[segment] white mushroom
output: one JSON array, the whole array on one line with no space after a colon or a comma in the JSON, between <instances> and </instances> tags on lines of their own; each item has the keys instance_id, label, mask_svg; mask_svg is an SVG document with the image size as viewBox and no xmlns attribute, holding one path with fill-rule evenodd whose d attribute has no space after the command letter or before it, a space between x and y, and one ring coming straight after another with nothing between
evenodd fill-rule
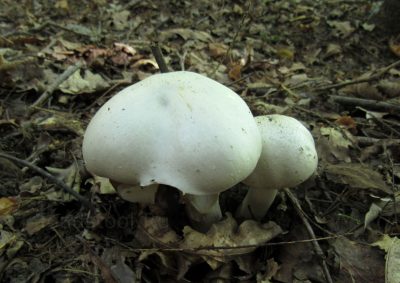
<instances>
[{"instance_id":1,"label":"white mushroom","mask_svg":"<svg viewBox=\"0 0 400 283\"><path fill-rule=\"evenodd\" d=\"M148 186L152 184L163 184L175 187L184 193L196 196L205 196L216 195L243 180L254 170L261 152L261 140L259 131L252 115L246 104L235 92L215 81L193 72L172 72L154 75L123 90L101 107L88 126L83 140L83 156L88 170L98 175L107 177L119 183L140 186ZM221 213L218 202L213 201L216 197L208 197L214 205L210 209L210 201L194 201L194 205L200 211L208 210L211 215L204 219L221 219Z\"/></svg>"},{"instance_id":2,"label":"white mushroom","mask_svg":"<svg viewBox=\"0 0 400 283\"><path fill-rule=\"evenodd\" d=\"M250 218L253 216L259 220L264 217L274 199L278 189L294 187L298 185L307 179L315 172L318 163L318 159L313 138L310 132L297 120L291 117L280 115L266 115L255 118L261 133L262 143L262 153L254 172L242 182L250 187L249 190L237 211L238 218Z\"/></svg>"}]
</instances>

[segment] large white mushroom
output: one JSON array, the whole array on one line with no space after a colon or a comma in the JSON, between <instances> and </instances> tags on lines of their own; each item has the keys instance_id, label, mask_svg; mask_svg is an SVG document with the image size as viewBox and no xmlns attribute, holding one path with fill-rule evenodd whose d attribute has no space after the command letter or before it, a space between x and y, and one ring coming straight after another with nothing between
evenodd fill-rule
<instances>
[{"instance_id":1,"label":"large white mushroom","mask_svg":"<svg viewBox=\"0 0 400 283\"><path fill-rule=\"evenodd\" d=\"M174 187L191 196L193 206L204 215L205 227L221 217L218 199L218 194L243 180L254 170L261 153L261 140L259 130L247 105L236 93L216 81L195 73L182 71L153 75L121 91L101 107L88 125L83 142L83 156L89 171L100 176L107 177L118 183L144 187L154 184L162 184Z\"/></svg>"},{"instance_id":2,"label":"large white mushroom","mask_svg":"<svg viewBox=\"0 0 400 283\"><path fill-rule=\"evenodd\" d=\"M254 217L259 220L264 217L272 203L279 189L294 187L298 185L307 179L315 172L318 163L318 159L313 138L311 134L303 124L294 118L282 115L267 115L255 117L260 130L262 141L262 153L254 172L242 182L250 187L243 201L239 207L236 215L240 218L249 218Z\"/></svg>"}]
</instances>

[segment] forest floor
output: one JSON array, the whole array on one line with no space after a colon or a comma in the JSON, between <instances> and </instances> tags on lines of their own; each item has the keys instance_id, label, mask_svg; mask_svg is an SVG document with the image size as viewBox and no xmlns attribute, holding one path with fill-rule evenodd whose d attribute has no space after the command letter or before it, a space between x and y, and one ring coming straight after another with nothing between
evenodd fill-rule
<instances>
[{"instance_id":1,"label":"forest floor","mask_svg":"<svg viewBox=\"0 0 400 283\"><path fill-rule=\"evenodd\" d=\"M1 0L0 5L0 156L0 242L0 282L328 282L385 282L400 282L400 242L397 237L400 231L397 215L400 197L400 45L370 21L378 9L376 1L311 1L305 0L277 1L177 1L116 1L94 0L19 1ZM318 172L308 181L289 192L282 189L262 223L250 220L241 226L232 216L247 189L241 184L221 194L221 206L226 217L206 234L192 230L183 209L179 218L171 217L165 203L182 208L181 201L173 198L145 207L120 199L106 180L92 177L84 169L81 150L84 129L99 107L120 90L159 71L150 47L155 41L160 45L169 69L198 72L216 80L237 92L247 103L255 116L276 113L296 117L310 129L316 142L319 158ZM91 202L91 210L55 184L53 175ZM44 176L38 168L50 172L52 176ZM13 161L4 153L20 159Z\"/></svg>"}]
</instances>

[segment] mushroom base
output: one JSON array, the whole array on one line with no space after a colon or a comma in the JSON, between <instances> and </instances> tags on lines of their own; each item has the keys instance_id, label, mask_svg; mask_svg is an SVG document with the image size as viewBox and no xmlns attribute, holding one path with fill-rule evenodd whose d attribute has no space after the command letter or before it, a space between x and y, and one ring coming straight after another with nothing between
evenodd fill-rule
<instances>
[{"instance_id":1,"label":"mushroom base","mask_svg":"<svg viewBox=\"0 0 400 283\"><path fill-rule=\"evenodd\" d=\"M236 217L242 219L250 219L255 218L253 219L261 220L265 216L273 202L277 193L277 190L266 189L262 189L250 188L241 204L238 208L236 212Z\"/></svg>"},{"instance_id":2,"label":"mushroom base","mask_svg":"<svg viewBox=\"0 0 400 283\"><path fill-rule=\"evenodd\" d=\"M212 224L221 220L222 218L222 214L219 203L219 194L208 195L202 196L197 195L185 194L184 197L186 201L186 209L188 216L191 220L193 228L194 228L202 232L208 231Z\"/></svg>"}]
</instances>

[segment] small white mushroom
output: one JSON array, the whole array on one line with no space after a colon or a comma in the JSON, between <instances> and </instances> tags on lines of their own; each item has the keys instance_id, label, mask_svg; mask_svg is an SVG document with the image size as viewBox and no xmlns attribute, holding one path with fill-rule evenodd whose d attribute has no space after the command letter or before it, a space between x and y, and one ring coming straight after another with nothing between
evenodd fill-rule
<instances>
[{"instance_id":1,"label":"small white mushroom","mask_svg":"<svg viewBox=\"0 0 400 283\"><path fill-rule=\"evenodd\" d=\"M148 186L152 184L164 184L177 188L185 194L192 194L193 206L211 216L204 217L206 222L221 218L221 211L215 197L210 197L194 202L195 196L205 196L216 195L243 180L254 170L261 152L261 138L255 121L246 103L235 92L215 81L193 72L172 72L154 75L123 90L102 106L88 125L83 142L83 156L88 170L98 175L107 177L119 183L137 186ZM206 227L212 223L205 223Z\"/></svg>"},{"instance_id":2,"label":"small white mushroom","mask_svg":"<svg viewBox=\"0 0 400 283\"><path fill-rule=\"evenodd\" d=\"M262 142L262 151L261 156L255 169L251 175L242 182L250 187L243 201L237 211L238 218L250 218L253 216L259 220L265 216L277 193L278 189L294 187L298 185L307 179L315 172L318 163L318 159L313 138L311 134L303 124L294 118L282 115L268 115L255 117L261 134Z\"/></svg>"}]
</instances>

